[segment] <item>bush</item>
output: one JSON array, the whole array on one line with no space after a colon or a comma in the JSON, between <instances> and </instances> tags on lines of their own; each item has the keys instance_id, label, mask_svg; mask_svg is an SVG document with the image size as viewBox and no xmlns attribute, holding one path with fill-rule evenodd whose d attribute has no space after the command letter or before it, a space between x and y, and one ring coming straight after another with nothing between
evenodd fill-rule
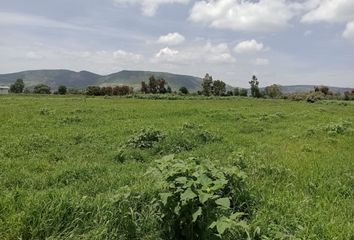
<instances>
[{"instance_id":1,"label":"bush","mask_svg":"<svg viewBox=\"0 0 354 240\"><path fill-rule=\"evenodd\" d=\"M185 151L189 151L199 146L220 140L220 138L212 133L206 130L204 130L202 126L190 123L186 123L176 132L172 132L161 141L154 147L155 152L162 154L166 154L177 153Z\"/></svg>"},{"instance_id":2,"label":"bush","mask_svg":"<svg viewBox=\"0 0 354 240\"><path fill-rule=\"evenodd\" d=\"M160 131L149 128L145 129L143 129L134 137L129 140L128 141L128 145L133 147L136 148L142 148L140 149L147 148L152 148L155 143L160 141L163 137L163 136Z\"/></svg>"},{"instance_id":3,"label":"bush","mask_svg":"<svg viewBox=\"0 0 354 240\"><path fill-rule=\"evenodd\" d=\"M161 175L166 191L159 194L159 198L161 207L164 234L163 239L222 239L232 232L234 236L237 235L238 239L246 239L248 234L248 226L245 220L245 212L241 212L248 203L240 200L240 196L249 196L245 180L245 174L239 168L235 167L223 171L216 168L210 161L203 161L193 158L185 160L180 160L176 159L172 156L168 156L158 161L158 171Z\"/></svg>"},{"instance_id":4,"label":"bush","mask_svg":"<svg viewBox=\"0 0 354 240\"><path fill-rule=\"evenodd\" d=\"M10 86L10 92L15 93L22 93L24 89L25 85L23 80L21 79L17 79L15 83Z\"/></svg>"},{"instance_id":5,"label":"bush","mask_svg":"<svg viewBox=\"0 0 354 240\"><path fill-rule=\"evenodd\" d=\"M58 94L63 95L65 95L67 93L67 89L66 86L62 85L58 87Z\"/></svg>"},{"instance_id":6,"label":"bush","mask_svg":"<svg viewBox=\"0 0 354 240\"><path fill-rule=\"evenodd\" d=\"M324 130L330 135L344 134L349 131L351 131L351 129L352 123L347 121L342 121L344 122L335 123L331 123L324 127Z\"/></svg>"},{"instance_id":7,"label":"bush","mask_svg":"<svg viewBox=\"0 0 354 240\"><path fill-rule=\"evenodd\" d=\"M50 87L44 84L39 84L35 86L34 89L34 93L37 94L50 94L51 92L51 91Z\"/></svg>"},{"instance_id":8,"label":"bush","mask_svg":"<svg viewBox=\"0 0 354 240\"><path fill-rule=\"evenodd\" d=\"M86 90L86 94L90 96L99 96L101 93L100 87L98 86L88 86Z\"/></svg>"},{"instance_id":9,"label":"bush","mask_svg":"<svg viewBox=\"0 0 354 240\"><path fill-rule=\"evenodd\" d=\"M185 87L181 87L179 90L180 93L184 94L188 94L189 92L187 88Z\"/></svg>"}]
</instances>

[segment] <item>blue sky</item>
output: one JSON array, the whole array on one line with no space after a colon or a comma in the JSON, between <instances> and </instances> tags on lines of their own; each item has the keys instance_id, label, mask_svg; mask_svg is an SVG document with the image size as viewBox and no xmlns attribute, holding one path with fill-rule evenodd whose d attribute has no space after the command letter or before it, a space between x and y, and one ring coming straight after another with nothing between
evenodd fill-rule
<instances>
[{"instance_id":1,"label":"blue sky","mask_svg":"<svg viewBox=\"0 0 354 240\"><path fill-rule=\"evenodd\" d=\"M354 0L119 0L0 0L0 73L5 73L33 69L56 69L87 70L102 74L107 74L125 69L138 70L165 71L202 77L208 72L216 79L221 79L234 86L246 86L253 73L257 75L263 86L275 83L285 85L306 84L354 87Z\"/></svg>"}]
</instances>

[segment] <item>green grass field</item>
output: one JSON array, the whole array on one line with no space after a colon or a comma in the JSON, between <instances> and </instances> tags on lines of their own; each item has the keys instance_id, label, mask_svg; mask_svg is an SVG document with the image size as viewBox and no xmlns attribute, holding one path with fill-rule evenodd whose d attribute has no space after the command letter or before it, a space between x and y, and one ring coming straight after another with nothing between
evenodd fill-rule
<instances>
[{"instance_id":1,"label":"green grass field","mask_svg":"<svg viewBox=\"0 0 354 240\"><path fill-rule=\"evenodd\" d=\"M108 97L87 98L83 96L0 96L0 239L160 239L163 225L155 209L153 200L162 188L149 172L156 160L173 153L180 159L195 157L212 161L217 166L226 168L233 164L232 153L243 153L245 157L248 190L254 200L252 211L247 220L251 231L258 231L256 239L292 239L345 240L354 239L354 125L354 104L341 102L319 102L315 104L277 100L257 100L246 98L238 98L207 100L156 100ZM128 149L122 161L119 157L125 144L143 128L160 129L166 140L149 149ZM184 136L182 129L186 124L199 125L197 130L208 136L204 142L195 139L193 134ZM129 188L133 196L127 199L121 196Z\"/></svg>"}]
</instances>

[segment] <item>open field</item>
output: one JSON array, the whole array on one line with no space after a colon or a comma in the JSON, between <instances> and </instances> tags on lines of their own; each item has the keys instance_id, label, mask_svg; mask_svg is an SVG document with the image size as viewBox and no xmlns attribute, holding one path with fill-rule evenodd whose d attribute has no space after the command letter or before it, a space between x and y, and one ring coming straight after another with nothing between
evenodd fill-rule
<instances>
[{"instance_id":1,"label":"open field","mask_svg":"<svg viewBox=\"0 0 354 240\"><path fill-rule=\"evenodd\" d=\"M244 171L247 175L247 190L252 197L247 220L252 239L336 239L341 240L354 239L354 103L320 101L315 104L277 100L258 100L246 98L236 98L213 100L156 100L109 97L88 98L84 96L9 96L0 96L0 239L159 239L164 225L156 211L154 199L163 188L149 171L157 164L153 161L173 153L179 160L191 157L210 160L218 167L227 168L235 164L233 155L243 156ZM157 129L165 137L150 148L133 149L126 144L143 128ZM230 234L226 239L236 239Z\"/></svg>"}]
</instances>

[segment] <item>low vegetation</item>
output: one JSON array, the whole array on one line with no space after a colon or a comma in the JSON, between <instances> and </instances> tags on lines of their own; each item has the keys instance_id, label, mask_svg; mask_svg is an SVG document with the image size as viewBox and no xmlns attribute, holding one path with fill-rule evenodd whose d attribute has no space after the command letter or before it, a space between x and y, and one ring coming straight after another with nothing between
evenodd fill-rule
<instances>
[{"instance_id":1,"label":"low vegetation","mask_svg":"<svg viewBox=\"0 0 354 240\"><path fill-rule=\"evenodd\" d=\"M235 239L278 239L345 240L354 238L353 203L354 196L353 181L354 106L352 102L336 101L321 101L310 104L303 102L232 97L159 94L140 94L133 97L89 97L82 95L58 96L12 95L0 96L0 239Z\"/></svg>"}]
</instances>

